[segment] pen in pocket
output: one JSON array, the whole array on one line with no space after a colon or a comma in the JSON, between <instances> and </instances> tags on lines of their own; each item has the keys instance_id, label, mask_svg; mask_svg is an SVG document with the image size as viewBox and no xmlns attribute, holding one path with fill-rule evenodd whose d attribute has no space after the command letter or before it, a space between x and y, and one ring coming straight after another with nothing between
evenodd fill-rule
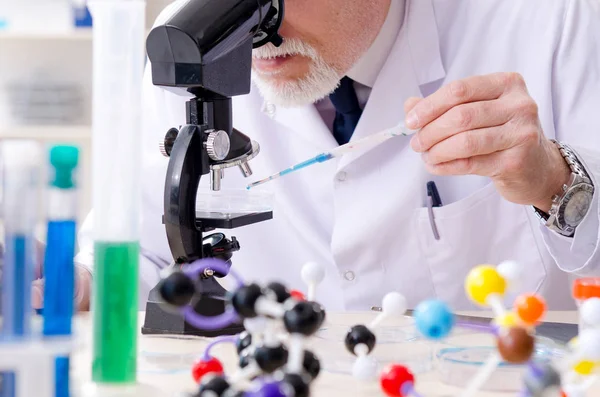
<instances>
[{"instance_id":1,"label":"pen in pocket","mask_svg":"<svg viewBox=\"0 0 600 397\"><path fill-rule=\"evenodd\" d=\"M435 183L436 182L430 181L427 184L427 204L430 223L435 240L439 240L440 238L436 223L434 218L433 207L441 207L442 205L441 199Z\"/></svg>"},{"instance_id":2,"label":"pen in pocket","mask_svg":"<svg viewBox=\"0 0 600 397\"><path fill-rule=\"evenodd\" d=\"M442 202L436 185L434 181L429 181L427 184L427 195L432 198L432 206L435 207L440 207L442 206Z\"/></svg>"}]
</instances>

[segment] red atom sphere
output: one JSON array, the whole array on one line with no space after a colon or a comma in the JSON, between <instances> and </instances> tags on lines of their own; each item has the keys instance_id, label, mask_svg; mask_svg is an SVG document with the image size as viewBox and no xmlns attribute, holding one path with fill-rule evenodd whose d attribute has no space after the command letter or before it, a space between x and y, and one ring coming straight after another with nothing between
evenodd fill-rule
<instances>
[{"instance_id":1,"label":"red atom sphere","mask_svg":"<svg viewBox=\"0 0 600 397\"><path fill-rule=\"evenodd\" d=\"M305 295L300 291L298 290L291 290L290 293L290 295L294 298L298 300L305 301L306 299Z\"/></svg>"},{"instance_id":2,"label":"red atom sphere","mask_svg":"<svg viewBox=\"0 0 600 397\"><path fill-rule=\"evenodd\" d=\"M394 397L407 397L402 392L402 386L408 382L414 384L414 376L407 368L401 365L392 364L386 367L382 372L380 378L380 386L387 396Z\"/></svg>"},{"instance_id":3,"label":"red atom sphere","mask_svg":"<svg viewBox=\"0 0 600 397\"><path fill-rule=\"evenodd\" d=\"M223 375L223 367L219 360L212 358L207 361L201 360L195 363L192 369L192 376L196 383L200 383L200 382L204 376L210 373L213 373L217 375Z\"/></svg>"}]
</instances>

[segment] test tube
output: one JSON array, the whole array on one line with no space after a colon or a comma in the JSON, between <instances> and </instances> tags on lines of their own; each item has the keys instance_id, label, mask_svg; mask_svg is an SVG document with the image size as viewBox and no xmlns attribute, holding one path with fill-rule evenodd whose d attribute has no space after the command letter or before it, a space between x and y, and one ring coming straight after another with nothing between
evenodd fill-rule
<instances>
[{"instance_id":1,"label":"test tube","mask_svg":"<svg viewBox=\"0 0 600 397\"><path fill-rule=\"evenodd\" d=\"M50 337L57 336L67 337L71 335L72 329L72 318L74 310L74 292L75 288L74 263L76 232L77 191L74 176L74 172L77 166L79 157L79 150L76 146L63 145L53 146L50 152L50 163L52 167L48 189L47 212L48 216L46 249L44 263L44 285L43 334ZM68 355L55 358L55 397L70 397L69 376L70 365Z\"/></svg>"},{"instance_id":2,"label":"test tube","mask_svg":"<svg viewBox=\"0 0 600 397\"><path fill-rule=\"evenodd\" d=\"M94 321L92 379L96 384L110 386L131 384L136 382L138 315L139 211L141 198L140 189L141 96L144 61L145 27L145 0L92 0L88 4L93 20L93 180L94 234L94 262L95 270L93 303Z\"/></svg>"},{"instance_id":3,"label":"test tube","mask_svg":"<svg viewBox=\"0 0 600 397\"><path fill-rule=\"evenodd\" d=\"M36 142L27 140L5 141L1 146L3 193L3 210L5 234L5 249L2 273L2 287L3 317L1 327L1 343L8 343L12 340L24 338L30 336L30 324L33 313L31 302L31 288L34 273L35 227L38 204L38 183L41 167L41 149ZM12 397L16 395L14 373L5 372L2 379L0 397Z\"/></svg>"}]
</instances>

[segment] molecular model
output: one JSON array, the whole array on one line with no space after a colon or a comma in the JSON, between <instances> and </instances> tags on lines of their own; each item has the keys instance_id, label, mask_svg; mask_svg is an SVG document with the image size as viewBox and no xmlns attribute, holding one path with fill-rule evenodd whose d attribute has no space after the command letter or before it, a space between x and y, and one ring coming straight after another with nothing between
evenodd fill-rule
<instances>
[{"instance_id":1,"label":"molecular model","mask_svg":"<svg viewBox=\"0 0 600 397\"><path fill-rule=\"evenodd\" d=\"M325 276L324 268L314 263L305 264L301 275L310 288L307 297L297 291L289 291L282 283L272 282L262 287L257 284L244 284L240 277L223 262L216 259L203 259L186 266L180 271L173 272L161 282L161 296L167 304L178 307L189 323L199 328L218 329L242 319L245 331L237 336L216 338L205 350L202 359L195 364L192 373L194 380L201 386L195 396L199 397L260 395L265 396L308 396L311 382L320 374L320 363L315 354L305 348L305 340L316 333L324 322L326 314L322 306L314 301L315 288ZM226 312L220 316L204 317L197 314L190 305L195 293L195 279L207 269L233 275L238 287L230 294ZM211 348L222 343L233 343L239 355L239 370L231 376L225 376L222 363L210 354Z\"/></svg>"},{"instance_id":2,"label":"molecular model","mask_svg":"<svg viewBox=\"0 0 600 397\"><path fill-rule=\"evenodd\" d=\"M580 308L580 314L583 322L589 326L582 330L578 336L569 343L570 350L566 359L562 361L559 369L564 377L564 391L571 397L585 396L585 391L591 387L597 381L600 374L600 298L592 298L583 302Z\"/></svg>"},{"instance_id":3,"label":"molecular model","mask_svg":"<svg viewBox=\"0 0 600 397\"><path fill-rule=\"evenodd\" d=\"M535 328L541 321L546 311L546 305L542 297L535 294L520 295L515 301L513 311L506 311L502 304L502 299L508 289L518 283L521 274L518 266L513 262L506 262L496 268L487 265L475 267L466 278L465 287L467 294L472 301L480 305L492 307L495 317L491 331L497 338L497 353L491 356L478 374L467 387L462 396L467 397L473 396L485 382L502 360L514 364L527 364L527 369L523 381L523 388L519 397L575 397L584 396L586 391L596 381L600 366L600 299L590 299L584 302L580 309L582 318L593 327L585 330L570 344L571 350L569 356L556 363L535 363L532 359L535 352Z\"/></svg>"},{"instance_id":4,"label":"molecular model","mask_svg":"<svg viewBox=\"0 0 600 397\"><path fill-rule=\"evenodd\" d=\"M305 348L307 340L319 330L326 317L324 308L314 300L317 285L325 278L325 268L315 263L307 263L302 270L302 279L308 286L307 296L298 291L289 291L282 283L272 282L262 287L257 284L244 284L240 277L218 259L202 259L175 271L162 280L160 289L163 301L170 307L176 307L191 325L208 329L215 329L226 326L239 319L243 320L245 331L238 335L217 338L207 346L201 358L192 368L192 376L200 386L194 397L223 396L305 397L309 395L311 383L318 377L321 367L319 360L315 354ZM370 355L376 344L375 330L387 317L404 315L406 311L406 300L400 293L389 293L382 300L382 311L370 324L350 326L344 341L347 351L356 357L352 374L360 380L373 380L377 378L377 363ZM204 317L194 312L190 305L195 293L195 281L206 269L232 275L237 283L236 289L230 294L226 312L220 316ZM399 365L384 370L381 380L383 388L390 391L391 396L409 395L414 379L409 370ZM236 373L226 377L222 363L210 354L212 347L222 343L234 344L239 357L239 367ZM433 333L441 335L447 332L447 327L438 327Z\"/></svg>"},{"instance_id":5,"label":"molecular model","mask_svg":"<svg viewBox=\"0 0 600 397\"><path fill-rule=\"evenodd\" d=\"M311 385L321 371L319 357L305 347L310 338L315 335L325 320L325 310L315 299L316 286L325 278L325 268L315 263L307 263L302 270L302 279L309 286L306 296L299 291L289 290L281 283L273 282L261 287L257 284L245 284L238 275L218 259L202 259L173 272L162 281L161 295L167 305L180 311L189 323L199 328L215 330L242 319L245 331L238 335L217 338L209 344L192 369L192 375L200 389L190 397L305 397L310 395ZM515 262L505 262L496 267L484 265L473 268L465 280L466 295L477 305L491 308L496 316L490 326L456 323L454 314L447 304L438 300L428 300L420 303L414 310L414 326L425 340L440 341L447 337L455 327L475 328L489 332L495 337L497 348L461 393L459 397L474 397L502 362L527 365L520 397L581 397L596 379L600 368L600 299L590 299L581 306L582 316L590 327L572 342L569 356L557 365L553 363L536 363L533 359L536 343L536 327L546 314L546 302L537 294L523 294L516 299L510 311L503 306L503 299L507 291L516 286L520 277L520 268ZM352 377L368 382L377 380L383 393L390 397L423 397L417 392L415 376L408 367L391 363L378 373L380 367L372 354L377 342L376 330L387 317L403 317L407 309L406 299L398 292L387 293L382 302L382 311L368 324L350 326L342 343L353 360ZM225 314L214 317L203 317L192 310L191 303L196 292L195 281L207 269L234 276L237 286L229 295ZM237 372L228 375L219 359L211 355L211 348L222 343L229 343L235 346L239 359Z\"/></svg>"},{"instance_id":6,"label":"molecular model","mask_svg":"<svg viewBox=\"0 0 600 397\"><path fill-rule=\"evenodd\" d=\"M546 305L542 297L532 294L522 295L516 299L513 311L507 311L503 305L502 299L509 288L518 282L520 275L520 268L513 262L506 262L496 268L487 264L473 268L465 280L465 287L467 295L473 302L481 306L489 306L493 311L495 316L491 331L495 335L497 344L497 352L491 355L486 363L478 374L469 384L463 393L462 397L471 397L477 392L502 361L514 364L523 364L528 363L532 376L538 374L540 378L533 382L526 383L527 390L521 393L525 396L544 396L545 389L556 386L539 381L543 375L538 368L530 361L535 351L535 327L542 319L546 311Z\"/></svg>"}]
</instances>

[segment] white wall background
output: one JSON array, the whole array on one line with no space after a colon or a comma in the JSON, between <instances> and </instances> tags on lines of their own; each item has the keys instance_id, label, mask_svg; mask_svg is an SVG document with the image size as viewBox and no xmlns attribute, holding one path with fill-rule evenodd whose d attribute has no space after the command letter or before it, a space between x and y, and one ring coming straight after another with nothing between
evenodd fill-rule
<instances>
[{"instance_id":1,"label":"white wall background","mask_svg":"<svg viewBox=\"0 0 600 397\"><path fill-rule=\"evenodd\" d=\"M72 28L71 23L71 9L67 0L0 0L0 140L19 138L32 138L44 145L65 142L78 145L81 151L81 165L78 177L80 184L80 195L79 220L83 220L91 205L91 117L92 55L92 30L87 28ZM151 27L157 15L171 0L147 0L147 29ZM3 15L13 15L13 29L1 29ZM14 7L27 7L27 12L22 19ZM45 208L43 202L38 210L42 220L44 216Z\"/></svg>"}]
</instances>

